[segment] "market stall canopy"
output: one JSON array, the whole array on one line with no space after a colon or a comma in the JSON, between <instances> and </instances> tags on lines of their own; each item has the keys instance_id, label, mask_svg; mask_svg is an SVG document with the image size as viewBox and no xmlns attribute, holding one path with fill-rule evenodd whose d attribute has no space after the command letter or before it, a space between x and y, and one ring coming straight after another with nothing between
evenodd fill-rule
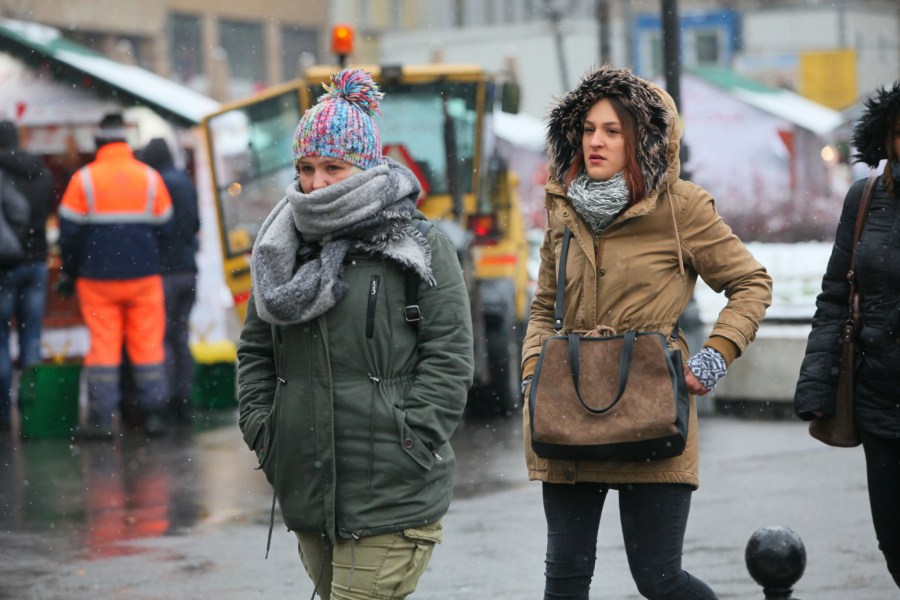
<instances>
[{"instance_id":1,"label":"market stall canopy","mask_svg":"<svg viewBox=\"0 0 900 600\"><path fill-rule=\"evenodd\" d=\"M145 105L167 119L181 126L189 127L199 124L204 116L218 110L219 103L191 89L139 67L120 63L65 38L58 29L34 23L9 19L0 19L0 51L8 53L37 69L48 68L55 79L66 81L112 98L124 104Z\"/></svg>"},{"instance_id":2,"label":"market stall canopy","mask_svg":"<svg viewBox=\"0 0 900 600\"><path fill-rule=\"evenodd\" d=\"M842 118L839 112L788 90L772 88L744 77L727 68L717 67L690 68L686 71L728 92L733 96L750 105L821 136L827 135L841 125Z\"/></svg>"}]
</instances>

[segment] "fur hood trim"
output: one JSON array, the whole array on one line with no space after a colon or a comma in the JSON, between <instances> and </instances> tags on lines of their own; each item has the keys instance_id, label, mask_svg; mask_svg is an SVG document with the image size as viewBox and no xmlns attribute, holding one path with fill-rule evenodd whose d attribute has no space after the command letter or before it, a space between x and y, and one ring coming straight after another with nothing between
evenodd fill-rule
<instances>
[{"instance_id":1,"label":"fur hood trim","mask_svg":"<svg viewBox=\"0 0 900 600\"><path fill-rule=\"evenodd\" d=\"M630 69L616 69L604 67L587 73L576 87L553 105L548 116L547 136L550 178L562 184L575 159L580 154L584 120L591 107L601 98L614 97L621 101L634 117L636 124L637 158L643 174L645 187L648 192L656 189L663 181L670 165L669 153L670 135L673 121L674 103L670 109L671 98L666 101L668 95L656 86L634 75Z\"/></svg>"},{"instance_id":2,"label":"fur hood trim","mask_svg":"<svg viewBox=\"0 0 900 600\"><path fill-rule=\"evenodd\" d=\"M891 88L878 88L870 97L863 101L866 108L857 124L853 130L852 144L858 151L853 157L854 162L862 162L873 168L877 167L880 161L888 158L885 142L891 125L891 119L900 111L900 82L896 82Z\"/></svg>"}]
</instances>

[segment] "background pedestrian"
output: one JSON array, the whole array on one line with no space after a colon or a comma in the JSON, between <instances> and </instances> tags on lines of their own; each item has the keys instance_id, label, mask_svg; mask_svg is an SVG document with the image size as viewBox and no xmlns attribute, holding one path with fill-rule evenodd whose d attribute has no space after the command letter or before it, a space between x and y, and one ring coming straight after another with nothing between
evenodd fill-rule
<instances>
[{"instance_id":1,"label":"background pedestrian","mask_svg":"<svg viewBox=\"0 0 900 600\"><path fill-rule=\"evenodd\" d=\"M159 227L159 263L165 294L166 324L165 345L168 392L167 398L169 415L178 422L189 423L194 363L189 346L189 317L196 298L197 267L195 257L199 244L197 236L200 226L197 201L197 192L191 177L175 167L168 144L164 139L157 138L150 141L141 154L142 161L160 173L172 200L173 216L169 221Z\"/></svg>"},{"instance_id":2,"label":"background pedestrian","mask_svg":"<svg viewBox=\"0 0 900 600\"><path fill-rule=\"evenodd\" d=\"M574 239L567 256L564 331L587 330L607 325L617 331L671 331L688 303L698 276L717 292L725 291L729 300L705 345L683 368L689 393L702 395L713 389L730 364L752 341L771 299L771 278L718 216L711 195L694 184L680 180L679 144L681 130L675 105L668 94L625 69L604 68L593 72L553 107L549 117L548 140L551 181L547 185L548 224L541 252L542 260L523 351L523 373L527 392L544 340L557 334L554 324L557 264L565 228L570 228ZM544 599L569 598L587 600L595 564L597 537L601 513L609 488L618 488L622 528L631 572L640 593L650 599L716 599L715 593L704 583L681 569L682 548L692 492L699 484L696 406L691 396L687 448L681 456L662 460L629 463L619 462L548 460L537 456L532 449L528 405L525 411L526 456L530 479L542 481L548 535ZM682 335L675 345L685 357L689 351Z\"/></svg>"},{"instance_id":3,"label":"background pedestrian","mask_svg":"<svg viewBox=\"0 0 900 600\"><path fill-rule=\"evenodd\" d=\"M121 399L120 374L123 340L132 364L139 405L147 412L145 427L150 435L162 435L166 430L163 415L166 390L164 355L165 310L162 281L160 276L157 228L171 217L171 201L164 182L157 172L135 159L126 141L126 126L120 114L110 114L103 118L96 136L97 158L77 172L70 181L59 210L60 242L65 277L58 286L62 294L77 291L83 317L90 331L91 347L84 359L85 373L88 385L89 421L75 430L76 437L112 439L112 419Z\"/></svg>"},{"instance_id":4,"label":"background pedestrian","mask_svg":"<svg viewBox=\"0 0 900 600\"><path fill-rule=\"evenodd\" d=\"M0 124L0 198L3 214L0 218L6 221L8 226L0 236L14 234L9 242L18 245L18 251L11 255L0 257L0 429L9 428L11 409L12 364L9 333L12 318L16 318L19 350L18 366L23 370L41 361L41 331L47 293L47 247L45 227L52 200L53 178L41 159L22 150L19 146L18 129L13 122L4 119Z\"/></svg>"},{"instance_id":5,"label":"background pedestrian","mask_svg":"<svg viewBox=\"0 0 900 600\"><path fill-rule=\"evenodd\" d=\"M869 497L876 534L890 573L900 588L900 201L898 197L900 174L900 81L891 88L879 90L865 101L866 109L854 130L853 145L858 151L854 159L873 168L887 161L874 191L856 252L855 274L856 288L860 295L861 325L854 338L858 357L855 372L854 404L856 421L866 456ZM850 268L857 218L866 179L856 181L847 194L830 260L824 277L795 395L795 411L804 420L834 416L842 343L842 331L849 318Z\"/></svg>"},{"instance_id":6,"label":"background pedestrian","mask_svg":"<svg viewBox=\"0 0 900 600\"><path fill-rule=\"evenodd\" d=\"M253 252L253 287L238 351L241 430L277 495L286 526L297 534L301 558L322 599L404 598L413 592L442 534L441 522L451 499L455 458L448 441L463 411L474 370L472 327L467 291L454 246L415 210L421 187L411 170L382 156L378 131L372 119L382 96L367 72L347 69L333 76L328 93L301 118L293 147L298 178L261 227Z\"/></svg>"}]
</instances>

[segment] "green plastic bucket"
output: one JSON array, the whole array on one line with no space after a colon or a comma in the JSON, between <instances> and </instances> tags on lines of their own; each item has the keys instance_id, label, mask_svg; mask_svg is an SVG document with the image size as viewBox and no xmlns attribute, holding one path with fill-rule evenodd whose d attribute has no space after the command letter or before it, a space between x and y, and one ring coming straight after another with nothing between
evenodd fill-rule
<instances>
[{"instance_id":1,"label":"green plastic bucket","mask_svg":"<svg viewBox=\"0 0 900 600\"><path fill-rule=\"evenodd\" d=\"M194 407L209 410L231 409L237 407L236 382L236 366L234 362L218 362L210 364L196 363L194 369L194 383L192 391L192 403Z\"/></svg>"},{"instance_id":2,"label":"green plastic bucket","mask_svg":"<svg viewBox=\"0 0 900 600\"><path fill-rule=\"evenodd\" d=\"M80 363L64 363L62 364L46 364L36 365L26 370L21 377L19 389L19 406L22 419L21 432L24 437L38 439L65 438L69 437L73 428L77 426L79 417Z\"/></svg>"},{"instance_id":3,"label":"green plastic bucket","mask_svg":"<svg viewBox=\"0 0 900 600\"><path fill-rule=\"evenodd\" d=\"M232 409L237 407L236 370L236 346L233 342L225 340L210 343L202 342L192 345L190 349L195 362L193 374L192 405L196 408L210 410Z\"/></svg>"}]
</instances>

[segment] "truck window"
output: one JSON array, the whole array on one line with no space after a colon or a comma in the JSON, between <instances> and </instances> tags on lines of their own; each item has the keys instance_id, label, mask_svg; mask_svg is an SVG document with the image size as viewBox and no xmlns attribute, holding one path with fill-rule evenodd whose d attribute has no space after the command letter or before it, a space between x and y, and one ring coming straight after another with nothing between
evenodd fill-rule
<instances>
[{"instance_id":1,"label":"truck window","mask_svg":"<svg viewBox=\"0 0 900 600\"><path fill-rule=\"evenodd\" d=\"M429 185L431 194L445 194L449 193L447 178L447 151L444 134L445 121L444 102L455 132L456 152L459 163L457 170L461 191L466 194L472 191L473 167L476 146L477 106L478 83L468 83L439 81L428 83L401 83L379 82L379 87L385 94L380 104L381 115L375 115L374 120L379 130L382 145L404 145L419 166ZM320 83L309 87L310 97L316 101L325 93Z\"/></svg>"},{"instance_id":2,"label":"truck window","mask_svg":"<svg viewBox=\"0 0 900 600\"><path fill-rule=\"evenodd\" d=\"M460 189L464 194L472 191L473 166L476 144L477 106L477 83L459 83L438 82L427 84L380 84L385 96L381 103L382 116L376 115L375 121L379 129L382 145L401 144L405 146L419 166L428 181L432 194L448 194L447 167L447 150L445 146L445 116L444 105L446 101L446 115L453 121L458 161L457 173L460 179Z\"/></svg>"},{"instance_id":3,"label":"truck window","mask_svg":"<svg viewBox=\"0 0 900 600\"><path fill-rule=\"evenodd\" d=\"M292 144L295 130L301 115L299 97L295 90L210 117L208 123L217 197L219 205L227 256L230 258L249 251L264 220L281 198L294 176Z\"/></svg>"}]
</instances>

